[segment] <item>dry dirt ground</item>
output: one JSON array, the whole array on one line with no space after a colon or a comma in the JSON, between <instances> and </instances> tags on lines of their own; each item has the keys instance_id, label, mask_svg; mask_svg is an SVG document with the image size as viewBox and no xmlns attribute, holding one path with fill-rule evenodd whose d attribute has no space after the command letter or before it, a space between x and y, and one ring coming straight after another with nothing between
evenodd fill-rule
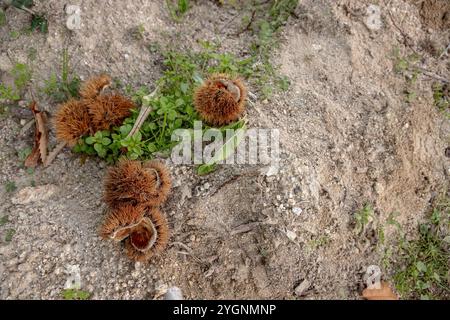
<instances>
[{"instance_id":1,"label":"dry dirt ground","mask_svg":"<svg viewBox=\"0 0 450 320\"><path fill-rule=\"evenodd\" d=\"M416 50L421 55L421 66L448 78L450 57L439 58L420 44L433 42L441 51L449 42L449 10L446 17L406 0L378 1L302 1L280 35L280 46L274 51L273 62L291 81L290 89L248 108L249 126L280 129L282 170L274 177L261 174L258 167L223 167L208 176L198 177L192 166L171 166L174 183L172 195L164 207L172 229L170 244L165 253L148 264L130 262L119 245L101 240L97 231L106 211L101 199L106 164L94 157L80 163L80 157L66 148L48 168L38 168L31 175L20 165L17 152L32 144L33 128L23 130L22 118L14 114L1 115L0 124L0 216L8 215L9 222L0 227L0 299L59 299L73 267L79 267L82 289L91 293L93 299L151 299L158 296L167 286L178 285L188 299L216 298L325 299L358 299L364 284L363 276L368 265L380 265L384 254L374 239L374 232L394 211L406 232L412 236L436 196L448 187L450 160L444 155L449 143L450 123L433 105L431 79L421 74L414 88L418 97L408 104L405 98L405 78L393 72L395 47L402 55ZM161 59L146 48L151 43L175 43L178 48L198 48L197 40L221 40L221 50L241 55L251 35L234 36L240 25L242 12L231 7L219 7L212 1L196 1L179 24L171 19L164 1L115 1L71 0L70 4L81 4L82 29L70 33L65 26L64 1L36 1L36 10L48 13L49 34L34 33L11 38L11 31L20 29L28 23L28 14L12 9L7 10L7 24L0 28L0 71L4 82L13 60L29 63L33 70L32 85L37 88L57 69L63 48L68 47L76 72L84 78L104 71L128 84L152 86L160 74ZM375 211L374 220L362 236L354 233L354 214L366 203L371 203ZM376 31L367 26L367 8L371 3L381 7L381 24ZM31 186L31 193L42 195L40 200L27 203L18 195L21 190ZM129 30L140 24L145 27L144 42L129 37ZM41 97L40 106L52 115L57 107ZM18 190L6 193L4 186L9 181L15 181ZM302 282L307 284L301 298L295 294L295 288ZM386 229L386 243L396 243L391 230ZM29 48L36 48L37 58L29 62ZM10 242L4 241L8 230L16 230ZM389 280L393 270L383 268L384 278Z\"/></svg>"}]
</instances>

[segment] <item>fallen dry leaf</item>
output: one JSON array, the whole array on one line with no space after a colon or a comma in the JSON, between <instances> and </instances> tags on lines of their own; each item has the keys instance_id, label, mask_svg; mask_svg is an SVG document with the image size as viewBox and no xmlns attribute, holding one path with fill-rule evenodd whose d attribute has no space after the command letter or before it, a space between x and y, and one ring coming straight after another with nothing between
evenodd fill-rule
<instances>
[{"instance_id":1,"label":"fallen dry leaf","mask_svg":"<svg viewBox=\"0 0 450 320\"><path fill-rule=\"evenodd\" d=\"M25 161L24 166L35 168L41 159L42 164L46 167L53 161L61 150L65 147L66 143L64 142L57 145L51 153L47 153L48 145L48 138L47 117L45 113L38 110L37 104L34 100L30 105L30 109L34 115L35 121L35 128L34 143L32 151Z\"/></svg>"},{"instance_id":2,"label":"fallen dry leaf","mask_svg":"<svg viewBox=\"0 0 450 320\"><path fill-rule=\"evenodd\" d=\"M378 289L372 288L368 288L364 289L362 294L363 298L367 299L368 300L398 300L398 296L393 292L388 283L387 283L383 281L381 283L381 287Z\"/></svg>"},{"instance_id":3,"label":"fallen dry leaf","mask_svg":"<svg viewBox=\"0 0 450 320\"><path fill-rule=\"evenodd\" d=\"M37 104L34 100L29 107L33 113L35 120L35 128L34 143L32 151L25 161L25 167L36 167L36 166L41 158L42 163L45 163L47 158L48 131L47 126L47 118L45 114L38 109Z\"/></svg>"}]
</instances>

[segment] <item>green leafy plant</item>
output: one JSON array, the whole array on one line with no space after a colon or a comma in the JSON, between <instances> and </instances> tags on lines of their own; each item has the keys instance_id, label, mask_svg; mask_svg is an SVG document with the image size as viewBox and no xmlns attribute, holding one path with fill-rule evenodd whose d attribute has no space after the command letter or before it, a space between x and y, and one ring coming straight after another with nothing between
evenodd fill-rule
<instances>
[{"instance_id":1,"label":"green leafy plant","mask_svg":"<svg viewBox=\"0 0 450 320\"><path fill-rule=\"evenodd\" d=\"M85 141L87 145L92 145L94 149L100 157L105 157L106 155L106 151L105 147L111 144L110 133L107 131L99 131L93 136L87 137Z\"/></svg>"},{"instance_id":2,"label":"green leafy plant","mask_svg":"<svg viewBox=\"0 0 450 320\"><path fill-rule=\"evenodd\" d=\"M62 291L62 296L64 300L87 300L89 299L91 295L89 292L77 289L66 289Z\"/></svg>"},{"instance_id":3,"label":"green leafy plant","mask_svg":"<svg viewBox=\"0 0 450 320\"><path fill-rule=\"evenodd\" d=\"M449 278L450 272L449 266L450 256L450 200L446 198L439 202L432 211L425 223L419 225L419 229L418 236L414 239L408 240L402 237L398 254L400 258L396 264L398 268L393 277L398 292L405 298L436 299L440 298L449 300L450 296Z\"/></svg>"},{"instance_id":4,"label":"green leafy plant","mask_svg":"<svg viewBox=\"0 0 450 320\"><path fill-rule=\"evenodd\" d=\"M55 74L52 74L50 78L45 82L45 86L42 90L56 102L60 103L65 101L72 97L78 98L79 94L78 93L80 85L80 79L77 75L72 72L70 65L70 58L67 47L62 51L61 68L61 74L59 77Z\"/></svg>"},{"instance_id":5,"label":"green leafy plant","mask_svg":"<svg viewBox=\"0 0 450 320\"><path fill-rule=\"evenodd\" d=\"M235 73L244 74L248 66L246 61L226 53L220 54L215 53L213 44L206 42L202 44L205 49L199 52L179 52L171 50L163 52L165 69L163 76L158 81L158 94L152 98L146 98L150 91L146 88L139 88L134 91L130 88L126 89L136 104L153 108L149 116L138 133L129 138L128 135L137 117L137 111L133 111L132 116L124 120L121 126L112 128L111 132L103 131L92 136L83 137L73 151L84 153L89 155L96 154L112 163L122 156L134 159L152 159L156 153L168 156L171 150L178 142L172 140L173 131L180 128L193 129L194 121L199 120L198 115L194 108L192 99L194 88L201 83L208 74L219 72ZM211 164L209 169L215 166Z\"/></svg>"}]
</instances>

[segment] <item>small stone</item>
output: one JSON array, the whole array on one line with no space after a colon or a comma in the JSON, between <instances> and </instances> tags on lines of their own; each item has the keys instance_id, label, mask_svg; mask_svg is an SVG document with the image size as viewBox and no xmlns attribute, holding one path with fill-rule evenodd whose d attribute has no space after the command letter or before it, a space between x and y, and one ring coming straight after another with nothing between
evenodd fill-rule
<instances>
[{"instance_id":1,"label":"small stone","mask_svg":"<svg viewBox=\"0 0 450 320\"><path fill-rule=\"evenodd\" d=\"M65 254L69 254L72 250L70 244L67 244L63 246L63 251Z\"/></svg>"},{"instance_id":2,"label":"small stone","mask_svg":"<svg viewBox=\"0 0 450 320\"><path fill-rule=\"evenodd\" d=\"M298 216L302 213L303 210L299 207L293 207L292 210L293 213Z\"/></svg>"},{"instance_id":3,"label":"small stone","mask_svg":"<svg viewBox=\"0 0 450 320\"><path fill-rule=\"evenodd\" d=\"M23 126L27 123L27 120L25 119L20 119L20 125Z\"/></svg>"},{"instance_id":4,"label":"small stone","mask_svg":"<svg viewBox=\"0 0 450 320\"><path fill-rule=\"evenodd\" d=\"M309 281L305 279L294 289L295 294L298 296L303 296L305 294L306 290L308 290L310 286L311 285Z\"/></svg>"},{"instance_id":5,"label":"small stone","mask_svg":"<svg viewBox=\"0 0 450 320\"><path fill-rule=\"evenodd\" d=\"M287 230L286 232L286 236L292 241L294 241L295 240L297 236L295 232L290 230Z\"/></svg>"},{"instance_id":6,"label":"small stone","mask_svg":"<svg viewBox=\"0 0 450 320\"><path fill-rule=\"evenodd\" d=\"M376 183L375 184L375 190L377 194L382 194L384 191L384 187L382 183L378 182Z\"/></svg>"}]
</instances>

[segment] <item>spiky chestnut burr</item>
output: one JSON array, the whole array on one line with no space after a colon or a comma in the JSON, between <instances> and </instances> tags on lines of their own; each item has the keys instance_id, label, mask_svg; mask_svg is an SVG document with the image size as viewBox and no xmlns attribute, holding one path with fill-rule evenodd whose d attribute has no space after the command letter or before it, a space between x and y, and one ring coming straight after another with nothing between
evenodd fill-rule
<instances>
[{"instance_id":1,"label":"spiky chestnut burr","mask_svg":"<svg viewBox=\"0 0 450 320\"><path fill-rule=\"evenodd\" d=\"M239 119L244 110L247 94L247 90L240 79L232 78L225 74L214 74L200 86L196 90L194 94L194 104L197 111L203 120L212 125L224 125Z\"/></svg>"},{"instance_id":2,"label":"spiky chestnut burr","mask_svg":"<svg viewBox=\"0 0 450 320\"><path fill-rule=\"evenodd\" d=\"M118 207L111 210L100 229L100 234L103 238L108 239L112 239L117 241L121 241L128 237L132 228L138 226L140 222L141 222L145 212L142 208L131 205L126 204Z\"/></svg>"},{"instance_id":3,"label":"spiky chestnut burr","mask_svg":"<svg viewBox=\"0 0 450 320\"><path fill-rule=\"evenodd\" d=\"M103 89L110 85L111 81L111 78L107 75L99 75L101 76L94 77L86 81L81 87L79 92L81 97L87 99L92 99L96 97L100 94Z\"/></svg>"},{"instance_id":4,"label":"spiky chestnut burr","mask_svg":"<svg viewBox=\"0 0 450 320\"><path fill-rule=\"evenodd\" d=\"M170 233L167 221L161 211L154 207L146 207L143 222L133 230L129 237L125 241L125 247L128 257L133 260L143 262L147 261L152 257L162 252L166 247L169 239Z\"/></svg>"},{"instance_id":5,"label":"spiky chestnut burr","mask_svg":"<svg viewBox=\"0 0 450 320\"><path fill-rule=\"evenodd\" d=\"M171 185L170 175L164 164L156 160L148 161L144 163L139 161L127 160L121 160L118 164L109 170L105 180L105 188L104 201L112 208L124 204L132 204L134 205L143 204L155 206L159 205L165 201L169 193Z\"/></svg>"},{"instance_id":6,"label":"spiky chestnut burr","mask_svg":"<svg viewBox=\"0 0 450 320\"><path fill-rule=\"evenodd\" d=\"M81 136L93 132L90 118L86 102L85 100L77 100L71 99L60 106L54 118L54 123L56 130L56 136L59 141L65 142L70 146L74 146L78 141Z\"/></svg>"},{"instance_id":7,"label":"spiky chestnut burr","mask_svg":"<svg viewBox=\"0 0 450 320\"><path fill-rule=\"evenodd\" d=\"M116 241L120 241L125 240L125 246L127 254L131 259L138 261L146 261L153 256L159 254L166 247L169 237L169 230L167 221L162 213L157 208L148 206L135 206L126 204L118 207L109 214L102 226L100 230L101 236L106 239L112 239Z\"/></svg>"},{"instance_id":8,"label":"spiky chestnut burr","mask_svg":"<svg viewBox=\"0 0 450 320\"><path fill-rule=\"evenodd\" d=\"M131 115L131 111L135 106L132 101L118 94L111 94L109 95L100 95L96 98L87 100L87 105L88 111L91 117L91 120L94 131L107 130L113 126L117 126L121 125L124 119Z\"/></svg>"}]
</instances>

